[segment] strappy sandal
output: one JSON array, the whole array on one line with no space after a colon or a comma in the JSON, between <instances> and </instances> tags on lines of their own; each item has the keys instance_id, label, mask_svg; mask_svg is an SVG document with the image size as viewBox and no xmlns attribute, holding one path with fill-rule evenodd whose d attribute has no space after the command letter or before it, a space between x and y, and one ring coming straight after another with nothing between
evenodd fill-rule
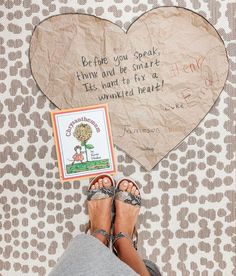
<instances>
[{"instance_id":1,"label":"strappy sandal","mask_svg":"<svg viewBox=\"0 0 236 276\"><path fill-rule=\"evenodd\" d=\"M125 203L135 206L141 206L141 198L139 189L134 180L133 180L129 178L123 178L117 183L117 187L115 193L114 200L119 200ZM134 230L131 238L128 234L121 232L112 237L112 243L113 251L117 256L117 252L114 246L115 242L119 239L124 237L130 240L136 250L137 250L138 237L138 233L137 232L136 227L134 227ZM139 192L139 195L135 195L129 192L125 191L119 189L119 185L125 180L134 184L136 188ZM135 239L132 238L134 238L135 236Z\"/></svg>"},{"instance_id":2,"label":"strappy sandal","mask_svg":"<svg viewBox=\"0 0 236 276\"><path fill-rule=\"evenodd\" d=\"M129 178L124 178L118 182L114 198L115 200L119 200L128 204L130 204L136 206L141 206L141 199L140 192L134 180L133 180ZM138 233L137 232L136 227L134 227L134 230L131 238L128 234L121 232L112 237L112 244L113 252L117 255L118 255L114 245L118 239L122 238L127 238L133 245L136 250L137 250L138 237ZM137 196L130 193L129 192L120 190L119 187L120 183L125 180L129 182L131 182L135 185L139 192L139 195ZM153 262L149 260L144 259L143 261L146 267L150 274L150 276L162 276L156 264ZM134 237L137 239L133 240L133 238Z\"/></svg>"},{"instance_id":3,"label":"strappy sandal","mask_svg":"<svg viewBox=\"0 0 236 276\"><path fill-rule=\"evenodd\" d=\"M87 200L89 201L103 199L111 197L114 198L115 182L111 176L107 174L103 174L101 175L96 176L98 177L93 178L90 184L87 195ZM104 187L96 189L91 190L91 186L95 184L100 179L105 177L109 178L111 182L111 186L109 187ZM109 246L111 235L107 233L104 229L97 229L92 233L91 234L92 236L96 236L96 234L100 234L105 237L108 243L108 247ZM91 228L91 221L89 221L89 223L85 231L86 234Z\"/></svg>"}]
</instances>

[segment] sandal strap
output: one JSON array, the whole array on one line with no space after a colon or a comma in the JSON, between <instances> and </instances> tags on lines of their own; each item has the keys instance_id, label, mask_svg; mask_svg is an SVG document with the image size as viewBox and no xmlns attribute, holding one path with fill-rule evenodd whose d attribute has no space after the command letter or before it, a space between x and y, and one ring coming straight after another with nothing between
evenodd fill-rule
<instances>
[{"instance_id":1,"label":"sandal strap","mask_svg":"<svg viewBox=\"0 0 236 276\"><path fill-rule=\"evenodd\" d=\"M95 236L97 234L101 234L103 236L107 239L109 245L111 235L110 235L103 229L97 229L90 235Z\"/></svg>"},{"instance_id":2,"label":"sandal strap","mask_svg":"<svg viewBox=\"0 0 236 276\"><path fill-rule=\"evenodd\" d=\"M111 235L107 233L104 229L97 229L92 233L90 234L93 236L95 236L95 234L100 234L102 235L107 239L108 243L109 244L111 236ZM85 230L86 235L91 228L91 223L90 220Z\"/></svg>"},{"instance_id":3,"label":"sandal strap","mask_svg":"<svg viewBox=\"0 0 236 276\"><path fill-rule=\"evenodd\" d=\"M87 197L87 199L88 201L93 200L102 199L112 197L114 196L114 186L109 186L111 187L103 187L100 189L88 190Z\"/></svg>"},{"instance_id":4,"label":"sandal strap","mask_svg":"<svg viewBox=\"0 0 236 276\"><path fill-rule=\"evenodd\" d=\"M126 238L130 240L130 241L133 245L136 250L137 250L137 240L133 241L128 234L127 234L123 232L121 232L117 233L114 237L113 235L112 240L113 248L115 243L115 242L121 238L125 237Z\"/></svg>"},{"instance_id":5,"label":"sandal strap","mask_svg":"<svg viewBox=\"0 0 236 276\"><path fill-rule=\"evenodd\" d=\"M119 200L125 203L127 203L135 206L136 205L141 206L141 197L139 196L137 196L129 192L120 190L119 188L116 189L115 198L117 200Z\"/></svg>"}]
</instances>

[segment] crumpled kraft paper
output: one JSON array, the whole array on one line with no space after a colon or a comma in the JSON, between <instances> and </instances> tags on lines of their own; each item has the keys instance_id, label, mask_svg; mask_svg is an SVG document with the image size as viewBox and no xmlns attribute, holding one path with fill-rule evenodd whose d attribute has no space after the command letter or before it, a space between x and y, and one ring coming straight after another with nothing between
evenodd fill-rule
<instances>
[{"instance_id":1,"label":"crumpled kraft paper","mask_svg":"<svg viewBox=\"0 0 236 276\"><path fill-rule=\"evenodd\" d=\"M116 25L108 21L90 15L74 14L64 14L51 17L40 23L35 29L32 36L30 48L30 60L32 73L41 90L57 107L63 109L105 103L109 104L111 121L114 143L135 159L148 170L152 169L164 156L184 139L201 121L213 105L223 88L228 73L228 62L223 42L214 28L201 16L184 8L170 7L161 7L147 12L135 21L126 32Z\"/></svg>"}]
</instances>

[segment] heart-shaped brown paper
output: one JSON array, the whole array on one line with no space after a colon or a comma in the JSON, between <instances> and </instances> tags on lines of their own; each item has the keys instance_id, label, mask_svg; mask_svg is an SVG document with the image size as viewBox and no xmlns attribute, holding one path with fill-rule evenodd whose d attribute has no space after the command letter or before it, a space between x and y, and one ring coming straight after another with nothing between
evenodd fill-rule
<instances>
[{"instance_id":1,"label":"heart-shaped brown paper","mask_svg":"<svg viewBox=\"0 0 236 276\"><path fill-rule=\"evenodd\" d=\"M212 106L223 88L228 73L228 62L223 42L213 27L202 17L186 9L173 7L162 7L149 11L136 20L126 32L113 23L90 15L74 14L64 14L51 17L40 23L33 32L30 49L30 58L32 73L42 92L58 107L62 109L91 105L108 102L111 120L114 143L135 159L148 170L152 169L165 155L185 138L200 122Z\"/></svg>"}]
</instances>

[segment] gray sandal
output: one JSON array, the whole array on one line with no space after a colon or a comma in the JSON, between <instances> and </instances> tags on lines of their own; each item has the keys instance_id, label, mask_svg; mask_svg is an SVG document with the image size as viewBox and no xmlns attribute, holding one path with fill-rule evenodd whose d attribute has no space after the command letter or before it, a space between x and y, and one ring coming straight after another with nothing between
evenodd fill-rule
<instances>
[{"instance_id":1,"label":"gray sandal","mask_svg":"<svg viewBox=\"0 0 236 276\"><path fill-rule=\"evenodd\" d=\"M114 197L115 183L113 179L110 175L106 174L101 174L103 175L99 175L91 180L87 195L87 200L89 201L103 199L111 197L113 198ZM107 177L109 178L111 182L111 186L109 187L104 187L96 189L91 190L91 186L95 184L100 178L104 178ZM104 229L98 229L91 233L92 236L95 236L96 234L100 234L105 237L108 243L108 247L109 246L111 235L107 233ZM89 223L85 231L86 234L91 228L91 223L89 220Z\"/></svg>"},{"instance_id":2,"label":"gray sandal","mask_svg":"<svg viewBox=\"0 0 236 276\"><path fill-rule=\"evenodd\" d=\"M139 190L134 180L133 180L129 178L124 178L119 181L118 180L117 187L115 193L114 199L117 200L121 201L125 203L130 204L134 206L141 206L141 196L139 195L133 195L132 193L125 191L119 189L119 185L125 180L129 181L127 182L132 182L136 187ZM115 249L114 245L117 240L124 237L130 240L136 250L137 250L138 237L138 233L137 232L136 227L134 227L133 235L131 236L135 237L135 240L132 240L130 236L128 234L121 232L120 232L114 236L113 236L112 240L113 248L114 253L117 255L116 249Z\"/></svg>"},{"instance_id":3,"label":"gray sandal","mask_svg":"<svg viewBox=\"0 0 236 276\"><path fill-rule=\"evenodd\" d=\"M127 180L128 182L132 182L136 187L139 190L136 184L135 185L135 181L129 178L124 178L117 183L117 186L114 198L115 200L119 200L125 203L130 204L136 206L141 206L141 196L139 195L137 196L130 193L126 191L119 190L119 186L122 181ZM128 234L121 232L112 237L112 245L113 251L117 256L117 252L114 246L115 242L121 238L127 238L133 245L136 250L137 250L138 237L138 233L137 232L136 227L134 227L133 235L132 236L137 238L134 241ZM161 276L161 274L156 264L149 260L144 259L143 261L145 265L151 276Z\"/></svg>"},{"instance_id":4,"label":"gray sandal","mask_svg":"<svg viewBox=\"0 0 236 276\"><path fill-rule=\"evenodd\" d=\"M129 181L127 182L132 182L136 187L138 190L140 192L136 184L135 183L135 181L129 178L124 178L119 181L118 180L117 187L115 193L115 200L119 200L125 203L130 204L136 206L141 206L141 198L139 194L138 196L131 194L133 193L126 192L128 191L123 191L119 189L119 185L125 180Z\"/></svg>"},{"instance_id":5,"label":"gray sandal","mask_svg":"<svg viewBox=\"0 0 236 276\"><path fill-rule=\"evenodd\" d=\"M99 175L91 180L87 195L87 200L89 201L94 200L107 198L112 197L114 197L115 183L113 179L110 175L106 174L101 174L103 175ZM91 186L95 184L100 178L104 178L107 177L110 179L112 185L109 187L105 187L97 189L91 190Z\"/></svg>"}]
</instances>

